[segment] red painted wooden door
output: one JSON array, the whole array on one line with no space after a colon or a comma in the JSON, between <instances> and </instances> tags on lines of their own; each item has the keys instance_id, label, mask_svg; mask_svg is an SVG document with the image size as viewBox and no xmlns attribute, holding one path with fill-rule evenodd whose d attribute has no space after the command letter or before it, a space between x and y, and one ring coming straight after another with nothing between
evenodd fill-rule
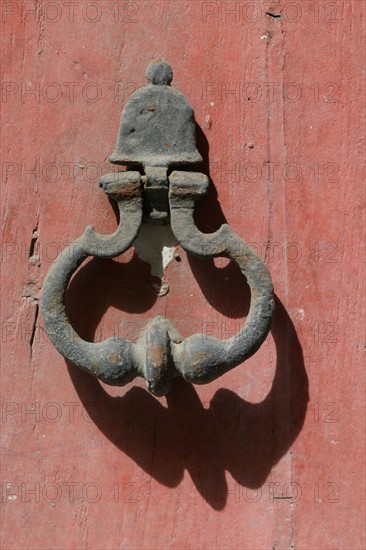
<instances>
[{"instance_id":1,"label":"red painted wooden door","mask_svg":"<svg viewBox=\"0 0 366 550\"><path fill-rule=\"evenodd\" d=\"M218 1L16 0L1 2L3 83L2 192L3 220L2 279L2 547L8 549L148 549L167 548L328 549L364 549L364 382L361 341L364 324L361 289L363 280L362 190L364 154L364 3L360 1ZM210 194L197 209L197 224L206 233L216 229L225 221L266 260L274 281L277 309L271 334L256 356L209 385L196 387L177 379L166 399L151 397L140 378L124 388L110 388L64 362L46 336L38 309L42 282L56 255L91 223L100 232L111 233L117 225L110 203L98 185L99 177L110 170L108 156L113 152L123 105L134 90L145 84L146 65L155 57L168 59L174 69L173 85L183 92L194 108L199 129L199 144L212 180ZM172 320L183 335L204 331L222 339L237 331L248 311L249 293L236 267L221 260L197 260L170 243L165 252L164 295L158 296L159 279L132 249L116 260L92 259L84 264L71 282L67 297L68 313L81 337L99 342L115 333L135 339L146 321L159 313Z\"/></svg>"}]
</instances>

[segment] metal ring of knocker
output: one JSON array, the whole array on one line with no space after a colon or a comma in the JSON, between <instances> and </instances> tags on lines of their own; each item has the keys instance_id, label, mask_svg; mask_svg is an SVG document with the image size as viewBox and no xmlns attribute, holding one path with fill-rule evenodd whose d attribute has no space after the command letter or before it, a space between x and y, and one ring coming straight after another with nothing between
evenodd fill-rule
<instances>
[{"instance_id":1,"label":"metal ring of knocker","mask_svg":"<svg viewBox=\"0 0 366 550\"><path fill-rule=\"evenodd\" d=\"M100 183L104 190L118 205L120 219L118 229L111 235L97 234L92 226L88 226L83 235L66 248L56 259L45 280L42 295L42 312L46 331L58 351L71 362L109 385L124 385L138 376L145 377L150 392L159 396L167 394L173 377L180 376L197 385L210 382L244 361L256 352L268 334L274 309L273 288L270 275L263 261L225 224L213 234L202 234L195 225L193 215L196 202L206 194L208 189L208 177L201 173L176 170L167 175L169 169L176 167L193 167L203 160L196 147L194 112L183 94L170 86L173 74L170 65L163 61L155 61L148 66L146 74L149 84L132 95L123 110L116 150L110 158L110 162L140 169L108 174L101 178ZM71 276L88 256L111 258L122 254L133 244L143 221L143 214L164 223L170 222L172 230L179 243L187 252L203 258L226 257L236 262L246 278L251 290L251 300L249 314L241 330L232 338L221 340L199 333L183 339L169 320L159 316L147 323L143 336L135 344L121 337L112 337L100 343L88 342L79 337L70 324L65 309L64 298Z\"/></svg>"}]
</instances>

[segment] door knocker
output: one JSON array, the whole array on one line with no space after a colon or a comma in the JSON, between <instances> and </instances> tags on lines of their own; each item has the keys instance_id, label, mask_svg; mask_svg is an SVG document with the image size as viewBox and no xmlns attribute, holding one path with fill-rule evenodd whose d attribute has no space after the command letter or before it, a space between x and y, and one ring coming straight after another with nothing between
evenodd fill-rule
<instances>
[{"instance_id":1,"label":"door knocker","mask_svg":"<svg viewBox=\"0 0 366 550\"><path fill-rule=\"evenodd\" d=\"M170 64L160 60L149 64L146 74L149 84L135 92L125 105L122 115L116 149L110 158L111 163L127 166L126 171L106 174L99 180L104 192L116 202L119 210L119 226L112 235L98 234L92 226L87 226L83 235L62 251L50 269L44 283L42 295L42 313L47 334L59 352L69 361L107 384L121 386L140 376L145 378L149 391L158 396L168 393L173 377L180 376L195 384L208 383L243 362L257 351L268 334L274 309L273 288L270 275L264 263L245 242L240 239L226 223L212 234L202 234L195 225L193 216L195 205L207 192L209 183L208 177L202 173L191 171L203 160L196 145L194 112L184 95L170 86L173 76ZM140 339L134 343L119 336L112 337L100 343L91 343L80 338L71 325L66 314L64 299L71 276L88 256L112 258L122 254L132 245L146 216L170 224L177 241L189 253L203 258L226 257L236 262L248 282L251 292L250 310L244 325L234 337L222 341L201 333L183 338L168 319L159 316L148 322Z\"/></svg>"}]
</instances>

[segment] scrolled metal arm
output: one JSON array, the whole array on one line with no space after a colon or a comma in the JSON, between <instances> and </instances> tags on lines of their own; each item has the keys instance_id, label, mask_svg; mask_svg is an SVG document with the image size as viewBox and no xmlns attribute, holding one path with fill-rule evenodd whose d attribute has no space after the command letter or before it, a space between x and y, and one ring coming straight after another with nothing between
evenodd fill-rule
<instances>
[{"instance_id":1,"label":"scrolled metal arm","mask_svg":"<svg viewBox=\"0 0 366 550\"><path fill-rule=\"evenodd\" d=\"M202 258L226 257L236 262L246 278L251 290L251 300L249 313L246 322L236 335L226 340L220 340L204 334L195 334L185 339L179 344L172 343L172 355L176 369L189 381L198 384L210 382L247 359L257 351L269 332L274 308L273 287L270 275L264 263L245 242L241 240L226 223L217 232L206 234L199 231L194 222L193 216L195 203L205 194L208 184L207 178L202 174L180 172L176 171L170 175L170 202L172 230L181 246L188 252Z\"/></svg>"},{"instance_id":2,"label":"scrolled metal arm","mask_svg":"<svg viewBox=\"0 0 366 550\"><path fill-rule=\"evenodd\" d=\"M136 237L142 222L142 205L140 185L140 174L136 172L118 174L118 180L115 174L109 174L100 180L106 191L118 204L120 219L118 228L113 235L103 235L96 233L92 227L88 226L82 236L65 248L52 265L43 284L41 307L43 319L47 333L56 348L67 360L105 382L112 385L123 385L129 382L138 375L132 359L132 347L130 342L122 337L110 338L100 343L91 343L84 340L75 332L67 316L65 308L65 296L68 284L73 274L88 256L94 256L107 258L118 256L128 249Z\"/></svg>"}]
</instances>

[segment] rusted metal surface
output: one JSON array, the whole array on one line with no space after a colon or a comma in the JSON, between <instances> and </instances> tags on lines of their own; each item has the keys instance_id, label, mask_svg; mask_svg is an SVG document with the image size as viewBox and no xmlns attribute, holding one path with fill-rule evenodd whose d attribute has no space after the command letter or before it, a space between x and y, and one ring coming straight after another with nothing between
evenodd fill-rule
<instances>
[{"instance_id":1,"label":"rusted metal surface","mask_svg":"<svg viewBox=\"0 0 366 550\"><path fill-rule=\"evenodd\" d=\"M198 230L193 219L195 204L208 192L209 180L203 173L174 170L168 177L168 169L175 167L193 168L202 159L196 147L194 112L181 92L170 87L172 69L165 61L154 61L147 69L148 86L137 91L127 103L123 111L116 151L110 158L111 162L138 168L138 170L106 174L99 181L107 195L117 203L121 220L117 231L111 235L98 235L91 226L87 227L83 235L60 254L50 270L44 284L42 299L42 312L47 333L60 353L74 364L110 385L124 385L138 376L145 377L149 391L158 396L164 395L169 391L172 379L181 375L188 381L198 384L210 382L244 361L256 352L266 337L270 328L274 304L271 278L263 261L225 223L217 232L205 234ZM137 236L143 219L143 211L147 217L161 223L171 223L172 230L180 245L189 253L202 258L225 257L237 262L251 289L250 311L244 325L234 337L222 340L202 334L196 334L184 339L169 321L159 315L147 325L144 333L135 344L120 336L107 339L100 343L87 342L79 337L69 322L65 309L64 299L68 282L75 271L88 256L113 257L121 254L129 248Z\"/></svg>"},{"instance_id":2,"label":"rusted metal surface","mask_svg":"<svg viewBox=\"0 0 366 550\"><path fill-rule=\"evenodd\" d=\"M136 91L129 100L123 110L116 150L110 157L111 163L127 165L133 163L138 163L144 166L169 167L175 165L191 166L201 162L202 158L196 147L194 113L192 108L182 93L169 85L172 79L172 69L168 63L158 60L149 64L146 73L149 85Z\"/></svg>"}]
</instances>

